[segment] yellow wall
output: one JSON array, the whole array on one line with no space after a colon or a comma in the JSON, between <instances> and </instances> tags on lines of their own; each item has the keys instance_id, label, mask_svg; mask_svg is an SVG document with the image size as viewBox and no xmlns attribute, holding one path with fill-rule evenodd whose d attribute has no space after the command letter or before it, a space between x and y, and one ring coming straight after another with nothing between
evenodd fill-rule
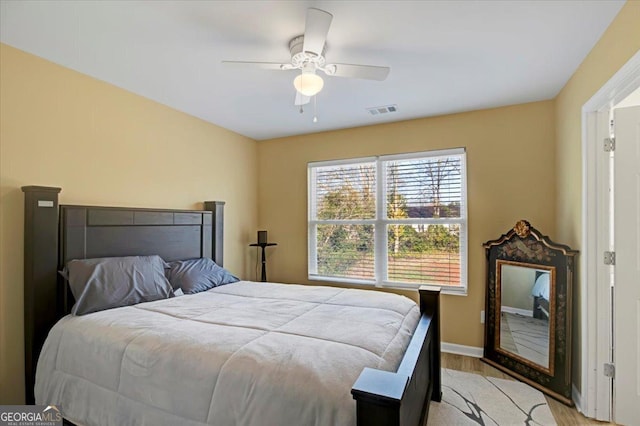
<instances>
[{"instance_id":1,"label":"yellow wall","mask_svg":"<svg viewBox=\"0 0 640 426\"><path fill-rule=\"evenodd\" d=\"M257 185L257 142L110 85L38 58L5 45L0 45L0 107L1 203L0 239L0 404L22 404L24 395L23 368L23 195L19 187L26 185L61 186L60 202L88 204L199 209L203 200L227 200L225 238L227 267L237 274L248 275L251 265L247 258L247 243L253 239L257 223L255 204Z\"/></svg>"},{"instance_id":2,"label":"yellow wall","mask_svg":"<svg viewBox=\"0 0 640 426\"><path fill-rule=\"evenodd\" d=\"M307 163L313 161L461 147L467 147L469 242L468 296L444 295L442 302L442 333L444 342L483 347L483 327L480 323L480 312L484 307L486 261L482 243L498 237L512 227L518 219L526 218L538 229L553 236L555 228L555 173L554 108L552 100L502 108L429 118L263 141L258 144L259 172L259 226L269 231L269 239L279 243L269 254L269 280L307 283ZM417 292L410 292L414 298Z\"/></svg>"},{"instance_id":3,"label":"yellow wall","mask_svg":"<svg viewBox=\"0 0 640 426\"><path fill-rule=\"evenodd\" d=\"M582 106L634 55L640 48L640 1L629 1L623 7L618 15L586 58L556 98L557 184L557 234L560 241L580 251L582 246L582 206L581 187L582 183L581 116ZM573 376L579 390L580 388L581 351L580 302L581 296L578 274L574 290L574 323ZM577 272L582 260L579 255Z\"/></svg>"}]
</instances>

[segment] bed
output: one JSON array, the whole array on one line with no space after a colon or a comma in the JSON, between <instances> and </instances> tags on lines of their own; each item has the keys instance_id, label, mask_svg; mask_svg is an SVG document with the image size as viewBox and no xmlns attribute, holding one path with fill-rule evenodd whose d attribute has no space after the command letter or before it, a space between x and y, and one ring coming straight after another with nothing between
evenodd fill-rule
<instances>
[{"instance_id":1,"label":"bed","mask_svg":"<svg viewBox=\"0 0 640 426\"><path fill-rule=\"evenodd\" d=\"M536 271L535 281L531 293L533 297L533 317L539 319L549 320L550 304L550 276L549 272Z\"/></svg>"},{"instance_id":2,"label":"bed","mask_svg":"<svg viewBox=\"0 0 640 426\"><path fill-rule=\"evenodd\" d=\"M79 424L293 424L422 425L428 415L429 401L440 399L439 289L420 288L420 307L403 297L362 290L241 281L200 293L78 316L67 316L73 302L69 289L57 273L70 259L157 254L167 261L204 257L223 265L224 202L205 202L203 211L75 206L58 206L59 188L24 186L25 198L25 374L28 403L33 403L35 382L39 403L59 403L66 418Z\"/></svg>"}]
</instances>

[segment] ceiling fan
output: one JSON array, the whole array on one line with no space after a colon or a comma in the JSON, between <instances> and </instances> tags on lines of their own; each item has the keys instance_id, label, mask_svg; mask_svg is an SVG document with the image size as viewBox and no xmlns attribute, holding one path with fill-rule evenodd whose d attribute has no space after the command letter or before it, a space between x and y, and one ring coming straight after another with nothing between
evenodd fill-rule
<instances>
[{"instance_id":1,"label":"ceiling fan","mask_svg":"<svg viewBox=\"0 0 640 426\"><path fill-rule=\"evenodd\" d=\"M326 39L333 16L328 12L314 8L308 8L306 18L305 33L292 39L289 44L291 59L289 63L269 62L229 61L222 61L223 65L246 66L274 70L300 70L301 72L294 80L293 84L296 89L295 105L304 105L310 102L310 98L322 90L325 81L316 72L320 71L329 76L356 78L383 81L390 72L390 67L333 63L327 63L325 58L326 44Z\"/></svg>"}]
</instances>

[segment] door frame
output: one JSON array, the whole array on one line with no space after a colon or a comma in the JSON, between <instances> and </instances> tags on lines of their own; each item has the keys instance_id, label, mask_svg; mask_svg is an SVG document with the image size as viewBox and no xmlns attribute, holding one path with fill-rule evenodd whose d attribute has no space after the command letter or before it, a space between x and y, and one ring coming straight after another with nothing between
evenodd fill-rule
<instances>
[{"instance_id":1,"label":"door frame","mask_svg":"<svg viewBox=\"0 0 640 426\"><path fill-rule=\"evenodd\" d=\"M581 392L574 387L573 397L577 407L588 417L609 421L612 415L611 408L612 401L611 380L603 375L603 363L610 362L608 349L610 344L612 324L607 287L597 285L600 277L604 277L607 271L603 261L603 252L608 250L608 233L598 232L605 225L608 214L605 203L608 198L607 189L602 177L607 171L599 156L603 151L603 143L598 135L603 133L602 124L598 128L598 115L609 112L613 107L640 86L640 50L628 62L583 105L582 110L582 253L580 267L581 354Z\"/></svg>"}]
</instances>

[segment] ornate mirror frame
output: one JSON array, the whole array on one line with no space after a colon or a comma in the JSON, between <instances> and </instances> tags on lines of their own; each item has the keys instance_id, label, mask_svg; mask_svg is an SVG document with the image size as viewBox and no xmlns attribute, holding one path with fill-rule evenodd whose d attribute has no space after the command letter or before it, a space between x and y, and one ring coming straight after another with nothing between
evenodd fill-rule
<instances>
[{"instance_id":1,"label":"ornate mirror frame","mask_svg":"<svg viewBox=\"0 0 640 426\"><path fill-rule=\"evenodd\" d=\"M535 229L525 220L519 220L513 228L496 240L491 240L482 245L486 249L487 265L486 317L485 326L485 343L483 361L522 381L527 383L568 405L574 405L571 396L572 369L571 365L572 330L571 317L573 277L575 256L579 253L565 245L555 243ZM533 269L544 272L548 270L550 275L549 304L549 357L547 366L538 364L513 352L503 349L500 344L501 308L501 273L504 265L509 265Z\"/></svg>"}]
</instances>

